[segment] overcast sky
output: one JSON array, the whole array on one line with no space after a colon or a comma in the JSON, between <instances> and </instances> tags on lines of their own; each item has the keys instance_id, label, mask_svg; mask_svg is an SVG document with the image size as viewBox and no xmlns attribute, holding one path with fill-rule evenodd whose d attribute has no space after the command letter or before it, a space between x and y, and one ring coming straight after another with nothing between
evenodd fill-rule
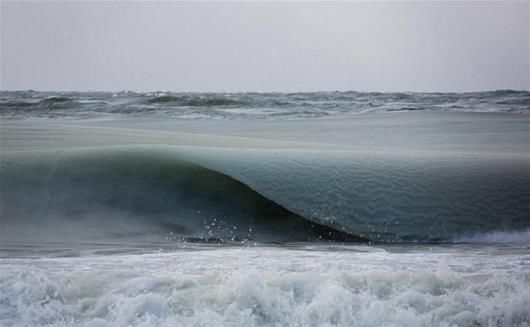
<instances>
[{"instance_id":1,"label":"overcast sky","mask_svg":"<svg viewBox=\"0 0 530 327\"><path fill-rule=\"evenodd\" d=\"M1 2L1 89L72 90L112 90L233 91L301 91L324 90L399 91L462 91L504 89L530 89L530 2L412 2L396 3L376 2L334 3L255 3L111 2Z\"/></svg>"}]
</instances>

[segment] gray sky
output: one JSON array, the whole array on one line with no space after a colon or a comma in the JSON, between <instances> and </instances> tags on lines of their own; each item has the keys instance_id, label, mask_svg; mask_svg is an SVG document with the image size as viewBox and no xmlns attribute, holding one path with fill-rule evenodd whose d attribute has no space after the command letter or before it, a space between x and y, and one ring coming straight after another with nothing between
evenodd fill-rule
<instances>
[{"instance_id":1,"label":"gray sky","mask_svg":"<svg viewBox=\"0 0 530 327\"><path fill-rule=\"evenodd\" d=\"M229 3L139 2L1 2L1 89L72 90L123 90L222 91L301 91L324 90L397 91L462 91L504 89L530 89L530 2L420 2L390 3L383 2L329 3Z\"/></svg>"}]
</instances>

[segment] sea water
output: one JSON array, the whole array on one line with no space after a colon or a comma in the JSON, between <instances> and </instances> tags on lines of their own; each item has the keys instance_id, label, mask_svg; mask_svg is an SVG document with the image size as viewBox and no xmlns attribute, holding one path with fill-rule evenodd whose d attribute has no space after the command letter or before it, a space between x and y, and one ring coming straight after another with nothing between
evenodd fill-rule
<instances>
[{"instance_id":1,"label":"sea water","mask_svg":"<svg viewBox=\"0 0 530 327\"><path fill-rule=\"evenodd\" d=\"M25 91L0 93L0 324L8 326L155 326L530 326L530 94L521 90L455 94L329 92L284 94L113 93L57 93Z\"/></svg>"}]
</instances>

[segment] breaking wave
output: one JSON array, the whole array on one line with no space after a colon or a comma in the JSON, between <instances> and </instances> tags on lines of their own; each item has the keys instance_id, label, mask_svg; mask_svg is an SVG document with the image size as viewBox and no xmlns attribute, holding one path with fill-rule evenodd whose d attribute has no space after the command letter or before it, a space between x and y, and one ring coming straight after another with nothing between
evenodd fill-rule
<instances>
[{"instance_id":1,"label":"breaking wave","mask_svg":"<svg viewBox=\"0 0 530 327\"><path fill-rule=\"evenodd\" d=\"M49 157L22 165L14 162L4 162L0 197L2 208L3 245L13 242L71 242L118 241L130 238L149 238L157 235L167 239L203 242L245 242L250 240L263 242L331 240L344 241L359 241L363 239L342 231L335 226L328 226L309 221L261 195L244 184L228 176L177 157L168 157L155 152L143 151L118 151L114 153L108 151L82 152L55 160Z\"/></svg>"},{"instance_id":2,"label":"breaking wave","mask_svg":"<svg viewBox=\"0 0 530 327\"><path fill-rule=\"evenodd\" d=\"M525 161L504 163L434 158L425 162L412 162L402 158L380 158L357 153L354 159L345 160L344 153L327 153L324 159L319 152L273 151L258 151L208 148L204 149L171 147L151 148L133 147L115 147L3 156L2 162L0 198L2 207L1 219L3 244L32 241L61 242L101 241L110 242L131 239L164 239L206 242L286 242L327 240L344 241L405 242L452 242L461 235L485 234L496 230L515 231L527 230L530 223L529 211L530 177ZM480 242L484 239L467 238L472 242Z\"/></svg>"}]
</instances>

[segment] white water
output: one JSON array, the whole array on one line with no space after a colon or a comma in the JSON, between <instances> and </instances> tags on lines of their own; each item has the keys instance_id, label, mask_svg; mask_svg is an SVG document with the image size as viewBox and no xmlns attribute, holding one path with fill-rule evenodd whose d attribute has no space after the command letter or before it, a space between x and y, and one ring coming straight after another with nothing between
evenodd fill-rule
<instances>
[{"instance_id":1,"label":"white water","mask_svg":"<svg viewBox=\"0 0 530 327\"><path fill-rule=\"evenodd\" d=\"M60 326L293 326L530 326L530 253L527 246L470 246L404 247L336 246L314 245L303 247L190 247L173 252L136 255L92 256L72 258L3 259L0 277L0 325L9 326L51 325Z\"/></svg>"}]
</instances>

